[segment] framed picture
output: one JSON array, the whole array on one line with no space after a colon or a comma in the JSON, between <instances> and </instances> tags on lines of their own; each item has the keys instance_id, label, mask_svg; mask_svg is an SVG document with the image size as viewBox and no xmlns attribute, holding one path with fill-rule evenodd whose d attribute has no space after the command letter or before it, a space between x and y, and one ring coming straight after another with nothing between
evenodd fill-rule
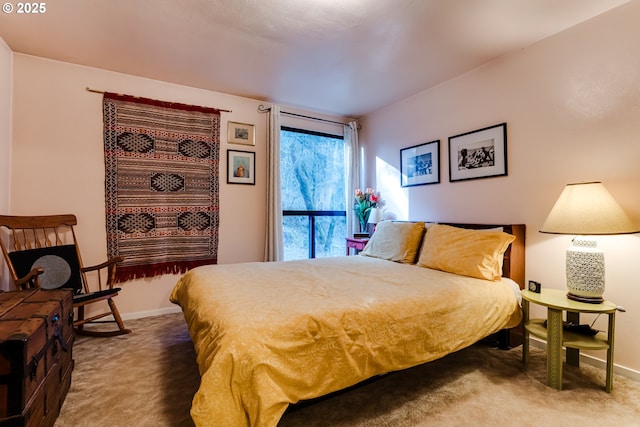
<instances>
[{"instance_id":1,"label":"framed picture","mask_svg":"<svg viewBox=\"0 0 640 427\"><path fill-rule=\"evenodd\" d=\"M507 175L507 143L506 122L467 133L449 137L449 182Z\"/></svg>"},{"instance_id":2,"label":"framed picture","mask_svg":"<svg viewBox=\"0 0 640 427\"><path fill-rule=\"evenodd\" d=\"M228 143L247 145L254 146L255 144L255 140L254 125L234 122L228 121Z\"/></svg>"},{"instance_id":3,"label":"framed picture","mask_svg":"<svg viewBox=\"0 0 640 427\"><path fill-rule=\"evenodd\" d=\"M440 182L440 140L436 140L430 142L402 149L401 148L400 155L401 186L405 187L430 184L435 184Z\"/></svg>"},{"instance_id":4,"label":"framed picture","mask_svg":"<svg viewBox=\"0 0 640 427\"><path fill-rule=\"evenodd\" d=\"M255 152L240 151L234 150L227 150L227 183L234 184L244 184L255 185Z\"/></svg>"}]
</instances>

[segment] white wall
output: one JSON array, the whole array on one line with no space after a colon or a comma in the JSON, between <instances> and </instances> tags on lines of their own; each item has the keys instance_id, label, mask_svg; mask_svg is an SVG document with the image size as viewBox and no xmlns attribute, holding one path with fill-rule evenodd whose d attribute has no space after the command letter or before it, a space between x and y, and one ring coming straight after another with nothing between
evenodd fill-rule
<instances>
[{"instance_id":1,"label":"white wall","mask_svg":"<svg viewBox=\"0 0 640 427\"><path fill-rule=\"evenodd\" d=\"M636 224L640 225L640 80L640 28L637 24L640 13L640 2L631 2L580 25L438 86L369 115L363 119L360 139L366 150L368 185L380 189L388 207L403 219L445 220L463 222L511 222L527 224L527 278L539 281L546 287L564 289L565 250L570 244L571 236L543 235L537 231L566 183L584 181L601 180ZM640 292L636 268L640 260L640 235L597 237L599 246L605 251L607 288L604 297L626 307L627 313L617 313L615 363L640 371L640 341L637 337L637 327L640 323ZM508 177L448 183L448 137L506 121L508 128ZM441 139L441 184L400 188L399 149L436 139ZM596 325L601 329L607 329L601 318ZM606 358L603 352L594 352L595 357Z\"/></svg>"},{"instance_id":2,"label":"white wall","mask_svg":"<svg viewBox=\"0 0 640 427\"><path fill-rule=\"evenodd\" d=\"M11 154L11 116L12 94L12 52L0 37L0 214L9 214L10 192ZM9 289L8 271L3 263L0 267L0 291ZM0 239L6 237L0 235Z\"/></svg>"},{"instance_id":3,"label":"white wall","mask_svg":"<svg viewBox=\"0 0 640 427\"><path fill-rule=\"evenodd\" d=\"M0 37L0 214L6 214L9 210L9 188L11 165L11 114L12 92L12 52Z\"/></svg>"}]
</instances>

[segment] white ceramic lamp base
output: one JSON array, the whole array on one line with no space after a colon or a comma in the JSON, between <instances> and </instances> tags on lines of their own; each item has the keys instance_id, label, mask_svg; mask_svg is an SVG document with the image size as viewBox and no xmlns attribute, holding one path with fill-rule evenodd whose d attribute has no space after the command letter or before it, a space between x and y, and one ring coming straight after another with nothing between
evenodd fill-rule
<instances>
[{"instance_id":1,"label":"white ceramic lamp base","mask_svg":"<svg viewBox=\"0 0 640 427\"><path fill-rule=\"evenodd\" d=\"M573 246L567 249L566 256L566 273L568 293L568 298L582 302L595 303L599 303L603 302L603 295L605 287L605 278L604 253L597 247L597 243L593 240L587 239L583 237L575 237L573 240Z\"/></svg>"}]
</instances>

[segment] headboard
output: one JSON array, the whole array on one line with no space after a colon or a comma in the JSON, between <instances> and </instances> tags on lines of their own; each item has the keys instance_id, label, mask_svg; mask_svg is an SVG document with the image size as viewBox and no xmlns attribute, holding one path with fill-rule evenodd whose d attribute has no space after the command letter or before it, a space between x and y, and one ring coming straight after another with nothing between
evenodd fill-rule
<instances>
[{"instance_id":1,"label":"headboard","mask_svg":"<svg viewBox=\"0 0 640 427\"><path fill-rule=\"evenodd\" d=\"M520 289L524 289L525 285L525 244L526 226L523 224L474 224L458 223L436 222L438 223L462 228L475 229L488 229L501 227L504 232L514 235L516 239L511 244L504 254L503 263L503 277L507 277L512 279L519 285Z\"/></svg>"}]
</instances>

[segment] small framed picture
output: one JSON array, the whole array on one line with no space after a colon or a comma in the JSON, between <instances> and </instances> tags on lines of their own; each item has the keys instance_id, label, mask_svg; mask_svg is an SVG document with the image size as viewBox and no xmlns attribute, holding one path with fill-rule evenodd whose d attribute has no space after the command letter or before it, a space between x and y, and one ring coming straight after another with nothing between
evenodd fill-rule
<instances>
[{"instance_id":1,"label":"small framed picture","mask_svg":"<svg viewBox=\"0 0 640 427\"><path fill-rule=\"evenodd\" d=\"M227 150L227 183L234 184L242 184L255 185L255 152L231 150Z\"/></svg>"},{"instance_id":2,"label":"small framed picture","mask_svg":"<svg viewBox=\"0 0 640 427\"><path fill-rule=\"evenodd\" d=\"M254 125L234 122L228 121L228 143L247 145L254 146L255 144L255 133Z\"/></svg>"},{"instance_id":3,"label":"small framed picture","mask_svg":"<svg viewBox=\"0 0 640 427\"><path fill-rule=\"evenodd\" d=\"M449 138L449 182L507 175L507 139L506 122L474 131L454 136Z\"/></svg>"},{"instance_id":4,"label":"small framed picture","mask_svg":"<svg viewBox=\"0 0 640 427\"><path fill-rule=\"evenodd\" d=\"M403 187L432 184L440 183L440 140L436 140L430 142L402 149L400 150L401 185Z\"/></svg>"}]
</instances>

